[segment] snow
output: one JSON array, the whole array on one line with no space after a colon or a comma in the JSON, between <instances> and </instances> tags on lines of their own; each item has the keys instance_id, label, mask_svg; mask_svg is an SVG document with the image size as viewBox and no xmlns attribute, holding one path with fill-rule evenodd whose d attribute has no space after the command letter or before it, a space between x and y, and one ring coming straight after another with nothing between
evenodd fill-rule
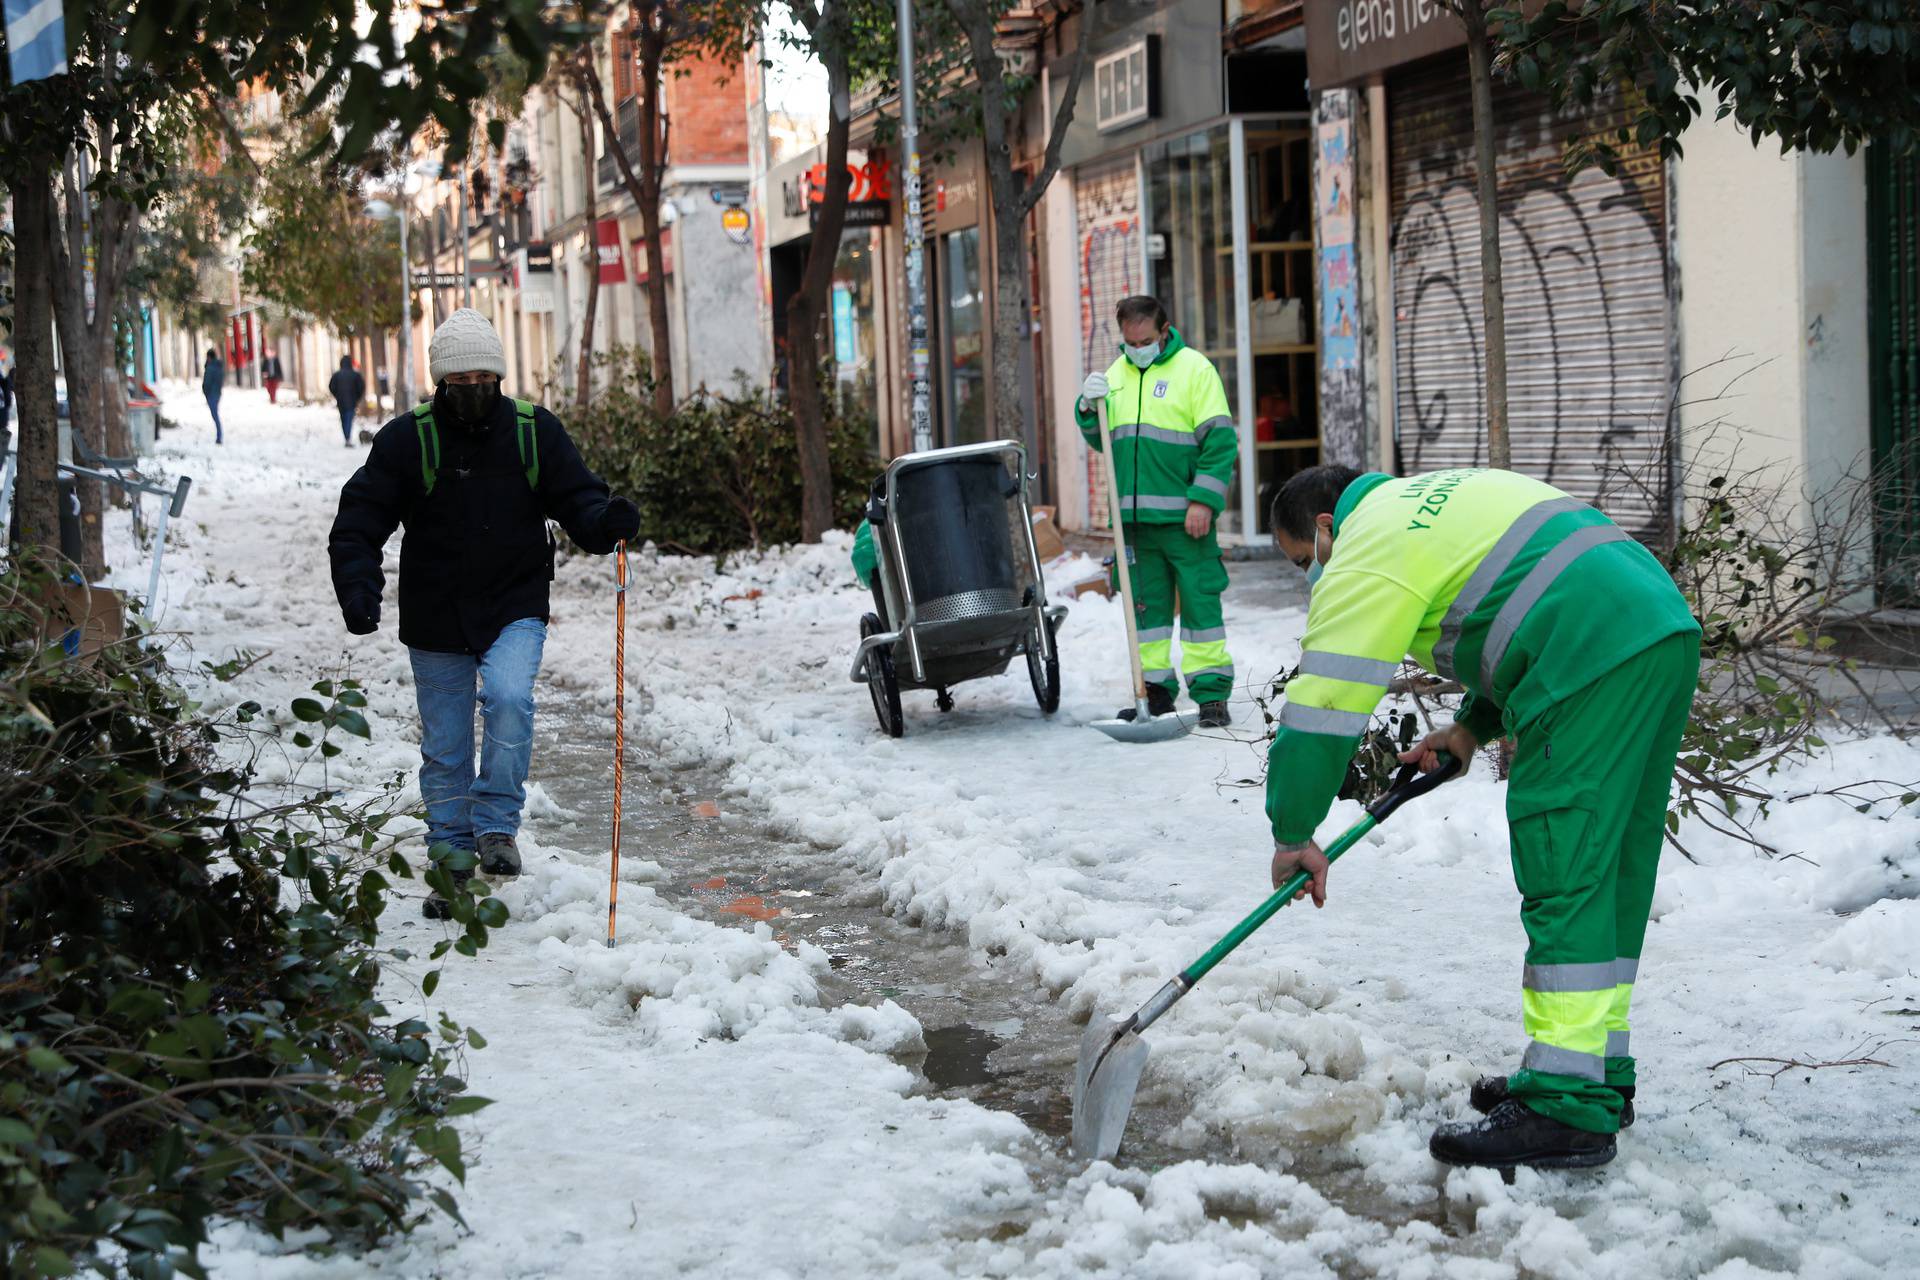
<instances>
[{"instance_id":1,"label":"snow","mask_svg":"<svg viewBox=\"0 0 1920 1280\"><path fill-rule=\"evenodd\" d=\"M1639 1119L1603 1173L1445 1171L1425 1154L1432 1126L1461 1116L1472 1077L1510 1068L1522 1045L1516 992L1523 950L1498 783L1483 767L1399 813L1335 868L1327 909L1283 911L1153 1028L1134 1138L1181 1157L1162 1166L1070 1166L1056 1140L1011 1114L928 1093L895 1057L924 1047L920 1024L899 1004L835 1005L821 997L825 953L782 943L764 923L729 928L684 914L655 893L664 871L631 845L622 864L619 947L605 949L606 850L581 844L536 761L523 846L529 872L500 891L514 917L478 959L449 964L435 999L490 1040L470 1061L474 1089L499 1101L467 1122L472 1167L461 1199L471 1230L441 1220L364 1258L313 1259L232 1227L219 1233L215 1275L1318 1276L1448 1277L1869 1276L1906 1271L1919 1241L1911 1145L1894 1137L1911 1113L1916 1055L1892 1042L1876 1055L1892 1065L1762 1075L1716 1062L1750 1054L1826 1061L1902 1036L1920 999L1920 843L1908 812L1825 795L1774 808L1756 829L1785 856L1768 859L1692 823L1681 834L1698 863L1667 856L1636 995ZM1077 599L1060 635L1064 692L1057 717L1040 716L1021 670L960 686L952 714L908 693L904 739L880 736L865 691L845 679L863 601L839 533L817 546L709 560L636 552L629 601L627 731L657 767L720 767L725 809L749 814L902 920L963 939L990 989L1049 999L1061 1027L1135 1006L1268 892L1257 688L1297 658L1303 611L1285 566L1235 566L1227 626L1242 684L1234 731L1128 748L1081 726L1129 700L1119 604ZM169 389L162 462L196 479L170 541L159 623L180 637L176 665L271 651L232 686L191 681L203 702L283 705L329 669L367 680L374 737L333 763L337 778L368 792L397 777L410 789L417 745L411 684L390 595L377 636L348 638L334 608L323 546L338 486L365 451L341 449L331 408L268 407L257 392L227 394L228 445L216 450L197 389ZM611 571L606 561L574 556L561 565L542 683L611 714ZM1821 792L1853 779L1920 777L1920 750L1884 737L1847 743L1775 783L1785 792ZM407 898L387 918L398 938L439 936ZM147 566L129 550L114 577L143 591ZM1323 840L1360 816L1338 803ZM1093 569L1090 561L1051 574L1056 589Z\"/></svg>"}]
</instances>

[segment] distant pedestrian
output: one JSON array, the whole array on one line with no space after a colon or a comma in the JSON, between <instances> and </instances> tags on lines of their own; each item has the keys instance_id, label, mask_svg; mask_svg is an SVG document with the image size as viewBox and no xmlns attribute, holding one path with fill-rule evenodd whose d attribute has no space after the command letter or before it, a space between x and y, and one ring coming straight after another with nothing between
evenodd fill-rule
<instances>
[{"instance_id":1,"label":"distant pedestrian","mask_svg":"<svg viewBox=\"0 0 1920 1280\"><path fill-rule=\"evenodd\" d=\"M270 353L261 360L261 374L263 383L269 393L270 403L277 404L277 391L283 379L283 367L277 353Z\"/></svg>"},{"instance_id":2,"label":"distant pedestrian","mask_svg":"<svg viewBox=\"0 0 1920 1280\"><path fill-rule=\"evenodd\" d=\"M330 380L329 389L340 411L343 446L353 448L352 430L354 419L359 405L365 394L365 378L354 368L351 356L342 355L338 369Z\"/></svg>"},{"instance_id":3,"label":"distant pedestrian","mask_svg":"<svg viewBox=\"0 0 1920 1280\"><path fill-rule=\"evenodd\" d=\"M224 385L225 367L216 350L210 347L207 352L202 379L202 388L208 404L216 430L216 444L223 444L223 430L219 413L219 403Z\"/></svg>"},{"instance_id":4,"label":"distant pedestrian","mask_svg":"<svg viewBox=\"0 0 1920 1280\"><path fill-rule=\"evenodd\" d=\"M533 743L534 685L546 636L554 552L546 521L555 519L588 554L607 554L639 532L639 510L588 469L559 419L542 407L501 395L505 351L498 335L482 313L462 307L437 329L429 347L433 398L387 422L375 438L367 460L344 486L328 544L336 593L348 631L368 635L380 625L384 547L396 528L405 524L399 571L399 637L409 650L422 727L420 789L427 811L429 841L473 854L488 875L518 875L522 865L516 843ZM452 905L437 892L424 908L428 918L446 918ZM483 727L475 768L475 705ZM456 883L470 878L472 864L454 873Z\"/></svg>"}]
</instances>

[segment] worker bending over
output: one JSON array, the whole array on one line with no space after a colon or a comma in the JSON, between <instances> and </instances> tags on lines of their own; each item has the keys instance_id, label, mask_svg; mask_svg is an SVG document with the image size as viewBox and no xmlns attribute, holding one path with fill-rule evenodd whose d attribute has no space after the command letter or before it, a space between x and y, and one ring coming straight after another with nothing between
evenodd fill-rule
<instances>
[{"instance_id":1,"label":"worker bending over","mask_svg":"<svg viewBox=\"0 0 1920 1280\"><path fill-rule=\"evenodd\" d=\"M1528 1044L1515 1074L1476 1081L1470 1098L1485 1120L1440 1126L1429 1145L1436 1159L1458 1165L1574 1167L1604 1164L1615 1156L1615 1132L1631 1122L1636 1066L1630 1052L1628 1012L1650 911L1675 759L1698 679L1700 628L1671 578L1654 557L1593 507L1541 482L1507 471L1459 469L1399 478L1327 464L1294 475L1274 499L1273 530L1283 552L1309 576L1310 602L1299 675L1288 685L1269 759L1267 806L1276 842L1272 883L1305 869L1316 906L1325 902L1327 861L1314 839L1378 701L1406 655L1467 690L1454 722L1400 757L1431 771L1441 750L1466 762L1482 743L1505 736L1515 741L1506 799L1513 865L1527 938L1521 1003Z\"/></svg>"}]
</instances>

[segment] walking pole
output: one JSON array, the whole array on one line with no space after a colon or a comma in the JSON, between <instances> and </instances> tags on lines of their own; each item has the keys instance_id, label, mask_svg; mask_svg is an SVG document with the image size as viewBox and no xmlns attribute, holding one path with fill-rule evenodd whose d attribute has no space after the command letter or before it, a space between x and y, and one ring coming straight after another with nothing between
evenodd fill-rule
<instances>
[{"instance_id":1,"label":"walking pole","mask_svg":"<svg viewBox=\"0 0 1920 1280\"><path fill-rule=\"evenodd\" d=\"M608 924L606 946L610 949L615 946L623 785L624 747L624 645L627 579L627 558L625 540L616 543L616 603L615 670L614 753L611 858Z\"/></svg>"}]
</instances>

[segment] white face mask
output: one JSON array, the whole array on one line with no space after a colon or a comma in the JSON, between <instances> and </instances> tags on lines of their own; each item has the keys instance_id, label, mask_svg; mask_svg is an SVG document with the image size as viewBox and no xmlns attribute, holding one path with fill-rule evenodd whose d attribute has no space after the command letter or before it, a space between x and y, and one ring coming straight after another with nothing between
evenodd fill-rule
<instances>
[{"instance_id":1,"label":"white face mask","mask_svg":"<svg viewBox=\"0 0 1920 1280\"><path fill-rule=\"evenodd\" d=\"M1310 594L1324 572L1326 561L1331 559L1331 538L1328 539L1328 549L1326 559L1323 560L1320 554L1320 539L1322 531L1316 524L1314 534L1314 545L1312 561L1306 569L1306 577Z\"/></svg>"},{"instance_id":2,"label":"white face mask","mask_svg":"<svg viewBox=\"0 0 1920 1280\"><path fill-rule=\"evenodd\" d=\"M1139 346L1125 345L1125 352L1130 361L1138 368L1143 369L1150 367L1160 354L1163 348L1163 342L1157 340L1150 344Z\"/></svg>"}]
</instances>

